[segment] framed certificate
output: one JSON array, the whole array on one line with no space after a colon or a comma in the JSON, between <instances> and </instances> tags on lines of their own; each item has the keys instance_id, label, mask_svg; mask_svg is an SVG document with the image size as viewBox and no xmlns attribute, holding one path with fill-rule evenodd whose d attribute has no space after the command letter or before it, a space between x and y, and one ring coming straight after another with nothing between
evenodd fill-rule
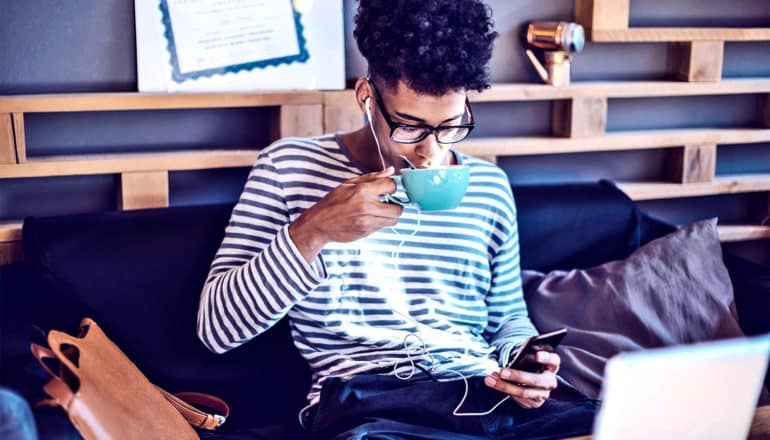
<instances>
[{"instance_id":1,"label":"framed certificate","mask_svg":"<svg viewBox=\"0 0 770 440\"><path fill-rule=\"evenodd\" d=\"M341 0L136 0L137 56L140 91L242 91L288 89L344 89L344 48Z\"/></svg>"}]
</instances>

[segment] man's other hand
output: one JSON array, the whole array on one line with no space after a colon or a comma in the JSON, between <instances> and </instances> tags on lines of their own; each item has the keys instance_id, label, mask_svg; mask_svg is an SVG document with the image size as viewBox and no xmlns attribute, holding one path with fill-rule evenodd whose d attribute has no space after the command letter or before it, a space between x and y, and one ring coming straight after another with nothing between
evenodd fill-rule
<instances>
[{"instance_id":1,"label":"man's other hand","mask_svg":"<svg viewBox=\"0 0 770 440\"><path fill-rule=\"evenodd\" d=\"M507 394L523 408L531 409L540 407L550 396L550 392L557 388L557 380L556 376L560 365L560 358L558 354L540 350L536 355L536 361L545 367L541 373L533 373L506 368L502 368L486 377L484 381L487 386Z\"/></svg>"}]
</instances>

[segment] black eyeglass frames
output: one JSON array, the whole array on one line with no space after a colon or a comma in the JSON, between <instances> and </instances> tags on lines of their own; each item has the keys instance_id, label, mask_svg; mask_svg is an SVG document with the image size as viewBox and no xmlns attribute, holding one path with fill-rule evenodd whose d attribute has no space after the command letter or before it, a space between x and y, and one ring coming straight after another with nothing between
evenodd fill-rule
<instances>
[{"instance_id":1,"label":"black eyeglass frames","mask_svg":"<svg viewBox=\"0 0 770 440\"><path fill-rule=\"evenodd\" d=\"M378 90L371 79L367 79L374 93L377 105L390 129L390 139L396 142L407 144L420 142L430 134L434 135L438 143L445 144L450 144L459 142L463 140L468 136L475 126L471 109L467 96L465 103L465 110L468 115L468 123L456 125L445 125L433 126L424 124L414 125L394 122L385 107Z\"/></svg>"}]
</instances>

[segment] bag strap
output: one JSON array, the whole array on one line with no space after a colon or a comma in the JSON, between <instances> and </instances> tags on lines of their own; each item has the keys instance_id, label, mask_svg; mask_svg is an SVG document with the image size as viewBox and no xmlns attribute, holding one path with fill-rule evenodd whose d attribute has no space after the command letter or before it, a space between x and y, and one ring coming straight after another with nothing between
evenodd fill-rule
<instances>
[{"instance_id":1,"label":"bag strap","mask_svg":"<svg viewBox=\"0 0 770 440\"><path fill-rule=\"evenodd\" d=\"M191 425L208 430L215 430L225 422L230 413L229 406L221 399L209 394L193 392L182 392L175 395L155 386L161 393ZM35 403L34 407L47 406L58 406L67 409L74 395L69 386L45 363L44 359L59 359L55 353L48 348L32 343L30 347L32 353L39 363L53 378L42 388L51 398L41 400ZM193 404L207 407L216 411L216 413L208 413L195 408Z\"/></svg>"},{"instance_id":2,"label":"bag strap","mask_svg":"<svg viewBox=\"0 0 770 440\"><path fill-rule=\"evenodd\" d=\"M224 424L230 412L229 407L223 400L209 394L194 392L183 392L172 394L156 386L161 393L180 413L191 425L208 430L214 430ZM216 413L209 413L201 410L193 406L193 404L207 407L216 411Z\"/></svg>"},{"instance_id":3,"label":"bag strap","mask_svg":"<svg viewBox=\"0 0 770 440\"><path fill-rule=\"evenodd\" d=\"M66 409L70 404L74 395L69 386L61 379L59 375L54 373L44 361L44 359L58 359L54 353L48 348L32 343L30 347L33 354L40 364L53 378L43 386L44 391L52 398L48 399L42 399L34 404L35 409L42 406L59 406Z\"/></svg>"}]
</instances>

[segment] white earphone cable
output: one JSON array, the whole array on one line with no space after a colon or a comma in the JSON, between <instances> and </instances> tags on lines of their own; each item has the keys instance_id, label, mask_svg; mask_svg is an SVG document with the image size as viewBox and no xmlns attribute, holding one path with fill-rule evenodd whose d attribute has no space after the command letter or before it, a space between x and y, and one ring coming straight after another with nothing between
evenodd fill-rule
<instances>
[{"instance_id":1,"label":"white earphone cable","mask_svg":"<svg viewBox=\"0 0 770 440\"><path fill-rule=\"evenodd\" d=\"M366 112L369 126L375 142L381 162L383 171L386 167L386 166L378 138L375 132L374 125L374 120L373 120L370 107L371 97L367 97L365 101Z\"/></svg>"}]
</instances>

